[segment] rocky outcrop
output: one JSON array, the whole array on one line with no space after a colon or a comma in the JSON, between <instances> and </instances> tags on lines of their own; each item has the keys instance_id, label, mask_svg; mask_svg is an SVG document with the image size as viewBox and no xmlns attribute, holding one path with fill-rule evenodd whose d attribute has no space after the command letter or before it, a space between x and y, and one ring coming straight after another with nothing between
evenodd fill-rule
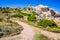
<instances>
[{"instance_id":1,"label":"rocky outcrop","mask_svg":"<svg viewBox=\"0 0 60 40\"><path fill-rule=\"evenodd\" d=\"M57 14L54 10L50 10L51 14L51 16L58 17L60 17L60 14Z\"/></svg>"},{"instance_id":2,"label":"rocky outcrop","mask_svg":"<svg viewBox=\"0 0 60 40\"><path fill-rule=\"evenodd\" d=\"M52 10L50 10L51 14L51 16L54 16L56 13Z\"/></svg>"},{"instance_id":3,"label":"rocky outcrop","mask_svg":"<svg viewBox=\"0 0 60 40\"><path fill-rule=\"evenodd\" d=\"M40 9L44 12L48 12L49 10L49 8L47 7L43 8Z\"/></svg>"}]
</instances>

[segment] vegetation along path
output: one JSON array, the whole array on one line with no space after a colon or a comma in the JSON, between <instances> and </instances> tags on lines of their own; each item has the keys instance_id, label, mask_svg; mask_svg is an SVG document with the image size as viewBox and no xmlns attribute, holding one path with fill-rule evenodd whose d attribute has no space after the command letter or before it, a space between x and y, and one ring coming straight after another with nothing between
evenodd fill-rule
<instances>
[{"instance_id":1,"label":"vegetation along path","mask_svg":"<svg viewBox=\"0 0 60 40\"><path fill-rule=\"evenodd\" d=\"M34 36L35 34L33 30L30 25L24 23L19 21L15 21L20 25L23 26L24 29L23 30L21 33L21 34L10 37L5 38L1 38L0 40L34 40Z\"/></svg>"}]
</instances>

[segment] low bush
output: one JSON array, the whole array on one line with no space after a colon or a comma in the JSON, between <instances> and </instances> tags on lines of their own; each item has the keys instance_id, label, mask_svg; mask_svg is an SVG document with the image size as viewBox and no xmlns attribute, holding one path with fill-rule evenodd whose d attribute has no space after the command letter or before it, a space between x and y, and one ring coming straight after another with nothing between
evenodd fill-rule
<instances>
[{"instance_id":1,"label":"low bush","mask_svg":"<svg viewBox=\"0 0 60 40\"><path fill-rule=\"evenodd\" d=\"M0 38L4 36L8 36L11 35L11 36L15 35L20 34L23 29L21 26L16 23L6 23L4 24L0 23Z\"/></svg>"},{"instance_id":2,"label":"low bush","mask_svg":"<svg viewBox=\"0 0 60 40\"><path fill-rule=\"evenodd\" d=\"M35 36L35 40L52 40L47 37L41 34L35 34L34 38Z\"/></svg>"},{"instance_id":3,"label":"low bush","mask_svg":"<svg viewBox=\"0 0 60 40\"><path fill-rule=\"evenodd\" d=\"M21 15L26 16L30 16L30 14L26 13L21 13Z\"/></svg>"},{"instance_id":4,"label":"low bush","mask_svg":"<svg viewBox=\"0 0 60 40\"><path fill-rule=\"evenodd\" d=\"M1 13L11 13L9 10L5 10Z\"/></svg>"},{"instance_id":5,"label":"low bush","mask_svg":"<svg viewBox=\"0 0 60 40\"><path fill-rule=\"evenodd\" d=\"M57 27L56 23L52 20L42 19L44 20L40 20L38 24L40 26L44 27L45 28L49 26L50 27Z\"/></svg>"},{"instance_id":6,"label":"low bush","mask_svg":"<svg viewBox=\"0 0 60 40\"><path fill-rule=\"evenodd\" d=\"M35 22L36 20L36 19L35 15L30 15L32 16L28 16L28 21Z\"/></svg>"},{"instance_id":7,"label":"low bush","mask_svg":"<svg viewBox=\"0 0 60 40\"><path fill-rule=\"evenodd\" d=\"M1 33L0 33L0 38L5 34Z\"/></svg>"},{"instance_id":8,"label":"low bush","mask_svg":"<svg viewBox=\"0 0 60 40\"><path fill-rule=\"evenodd\" d=\"M0 22L1 21L4 19L0 18Z\"/></svg>"},{"instance_id":9,"label":"low bush","mask_svg":"<svg viewBox=\"0 0 60 40\"><path fill-rule=\"evenodd\" d=\"M21 18L23 17L23 15L17 14L13 15L12 16L12 17L16 17Z\"/></svg>"},{"instance_id":10,"label":"low bush","mask_svg":"<svg viewBox=\"0 0 60 40\"><path fill-rule=\"evenodd\" d=\"M49 31L51 32L60 33L60 29L58 28L51 28Z\"/></svg>"}]
</instances>

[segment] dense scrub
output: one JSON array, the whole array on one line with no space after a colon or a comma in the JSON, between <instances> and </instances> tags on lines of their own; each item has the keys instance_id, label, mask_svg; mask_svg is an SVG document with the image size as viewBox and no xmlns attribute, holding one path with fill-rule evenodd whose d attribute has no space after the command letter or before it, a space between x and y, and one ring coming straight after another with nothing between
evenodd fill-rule
<instances>
[{"instance_id":1,"label":"dense scrub","mask_svg":"<svg viewBox=\"0 0 60 40\"><path fill-rule=\"evenodd\" d=\"M52 20L51 20L43 19L45 20L40 20L38 24L39 25L46 28L46 27L50 26L48 27L57 27L56 23Z\"/></svg>"},{"instance_id":2,"label":"dense scrub","mask_svg":"<svg viewBox=\"0 0 60 40\"><path fill-rule=\"evenodd\" d=\"M50 31L51 32L60 33L60 28L50 28L49 32Z\"/></svg>"},{"instance_id":3,"label":"dense scrub","mask_svg":"<svg viewBox=\"0 0 60 40\"><path fill-rule=\"evenodd\" d=\"M0 22L0 38L3 37L7 36L11 36L15 35L20 34L23 29L21 26L16 23L12 23Z\"/></svg>"},{"instance_id":4,"label":"dense scrub","mask_svg":"<svg viewBox=\"0 0 60 40\"><path fill-rule=\"evenodd\" d=\"M21 18L23 17L23 15L17 14L13 15L12 16L12 17L16 17Z\"/></svg>"}]
</instances>

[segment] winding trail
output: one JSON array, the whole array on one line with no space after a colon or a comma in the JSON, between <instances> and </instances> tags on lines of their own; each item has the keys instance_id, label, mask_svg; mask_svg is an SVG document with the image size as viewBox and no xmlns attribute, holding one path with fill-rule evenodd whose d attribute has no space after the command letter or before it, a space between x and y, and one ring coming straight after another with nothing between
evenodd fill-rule
<instances>
[{"instance_id":1,"label":"winding trail","mask_svg":"<svg viewBox=\"0 0 60 40\"><path fill-rule=\"evenodd\" d=\"M33 30L30 25L26 24L25 23L20 21L15 21L24 28L22 32L21 33L21 34L10 37L2 38L0 40L34 40L34 36L35 34Z\"/></svg>"},{"instance_id":2,"label":"winding trail","mask_svg":"<svg viewBox=\"0 0 60 40\"><path fill-rule=\"evenodd\" d=\"M31 27L31 26L22 22L17 21L19 25L23 26L24 29L21 34L22 37L21 40L34 40L34 32Z\"/></svg>"}]
</instances>

